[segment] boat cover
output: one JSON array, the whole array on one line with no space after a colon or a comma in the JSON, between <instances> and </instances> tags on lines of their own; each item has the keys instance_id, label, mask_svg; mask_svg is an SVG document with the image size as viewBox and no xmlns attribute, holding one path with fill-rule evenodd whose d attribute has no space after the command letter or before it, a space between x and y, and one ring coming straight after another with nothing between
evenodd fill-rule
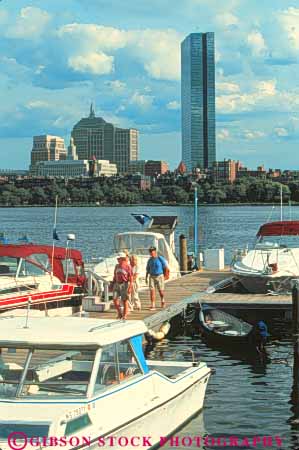
<instances>
[{"instance_id":1,"label":"boat cover","mask_svg":"<svg viewBox=\"0 0 299 450\"><path fill-rule=\"evenodd\" d=\"M270 236L294 236L299 235L299 221L276 221L278 222L273 222L267 223L261 226L257 234L257 237Z\"/></svg>"},{"instance_id":2,"label":"boat cover","mask_svg":"<svg viewBox=\"0 0 299 450\"><path fill-rule=\"evenodd\" d=\"M4 244L0 246L0 257L5 257L22 258L30 260L30 256L37 254L46 254L51 268L53 247L48 245L24 244ZM73 260L75 267L84 267L84 265L81 252L74 249L68 249L61 247L54 247L53 268L53 274L63 282L65 281L65 275L62 260L69 259ZM79 270L76 276L69 275L67 281L81 285L85 281L85 277L80 275Z\"/></svg>"}]
</instances>

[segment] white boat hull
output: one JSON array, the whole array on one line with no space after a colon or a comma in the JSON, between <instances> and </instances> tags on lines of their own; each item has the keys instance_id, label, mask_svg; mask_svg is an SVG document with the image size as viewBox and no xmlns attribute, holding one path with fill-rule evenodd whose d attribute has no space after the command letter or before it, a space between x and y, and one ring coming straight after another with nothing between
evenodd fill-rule
<instances>
[{"instance_id":1,"label":"white boat hull","mask_svg":"<svg viewBox=\"0 0 299 450\"><path fill-rule=\"evenodd\" d=\"M138 420L133 424L128 426L119 432L119 436L123 435L128 436L151 436L151 442L153 446L160 442L161 438L166 437L185 424L187 420L197 413L202 410L207 383L203 381L199 381L184 392L162 406L147 414L143 418ZM126 447L130 449L134 447Z\"/></svg>"},{"instance_id":2,"label":"white boat hull","mask_svg":"<svg viewBox=\"0 0 299 450\"><path fill-rule=\"evenodd\" d=\"M232 271L248 292L253 293L266 293L270 291L279 292L286 292L291 290L292 286L292 280L299 277L299 248L293 248L275 247L273 248L257 248L248 252L240 261L236 261L232 267Z\"/></svg>"},{"instance_id":3,"label":"white boat hull","mask_svg":"<svg viewBox=\"0 0 299 450\"><path fill-rule=\"evenodd\" d=\"M207 384L209 378L209 374L190 386L188 388L160 406L154 408L143 415L132 420L129 424L124 426L110 434L106 435L106 440L109 436L113 436L117 440L121 438L127 438L129 442L126 446L126 449L131 450L136 449L136 446L129 445L133 437L148 438L151 445L149 449L154 447L163 442L177 430L182 427L194 416L202 410L204 401ZM98 438L95 442L90 448L99 448L98 443Z\"/></svg>"},{"instance_id":4,"label":"white boat hull","mask_svg":"<svg viewBox=\"0 0 299 450\"><path fill-rule=\"evenodd\" d=\"M284 276L277 276L273 277L269 276L256 276L242 275L238 275L237 277L239 281L246 290L251 293L258 294L265 294L271 292L280 292L278 291L284 292L291 291L292 287L292 282L290 277Z\"/></svg>"}]
</instances>

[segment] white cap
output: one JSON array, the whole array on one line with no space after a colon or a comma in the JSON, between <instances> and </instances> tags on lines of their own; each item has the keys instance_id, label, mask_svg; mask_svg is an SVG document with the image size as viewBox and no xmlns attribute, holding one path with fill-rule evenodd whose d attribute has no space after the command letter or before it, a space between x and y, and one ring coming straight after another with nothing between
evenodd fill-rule
<instances>
[{"instance_id":1,"label":"white cap","mask_svg":"<svg viewBox=\"0 0 299 450\"><path fill-rule=\"evenodd\" d=\"M126 258L127 257L126 253L122 252L119 252L117 255L117 259L122 258Z\"/></svg>"}]
</instances>

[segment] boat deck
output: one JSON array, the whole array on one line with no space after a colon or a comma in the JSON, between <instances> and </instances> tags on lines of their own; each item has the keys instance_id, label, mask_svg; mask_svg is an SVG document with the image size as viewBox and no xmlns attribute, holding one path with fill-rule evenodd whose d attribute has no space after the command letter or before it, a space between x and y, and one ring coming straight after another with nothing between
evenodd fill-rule
<instances>
[{"instance_id":1,"label":"boat deck","mask_svg":"<svg viewBox=\"0 0 299 450\"><path fill-rule=\"evenodd\" d=\"M290 295L275 295L232 293L206 293L206 289L232 276L228 267L221 271L204 270L191 273L175 280L167 282L165 292L166 307L164 310L159 307L160 301L157 291L156 311L150 311L150 307L149 290L144 290L140 292L140 296L142 307L141 311L134 310L129 315L128 319L135 319L144 320L148 327L153 328L158 326L181 312L185 308L187 304L194 303L203 302L212 304L216 307L229 310L234 309L274 309L291 310L292 304L292 300ZM113 309L107 312L89 314L92 316L104 318L115 318L117 312Z\"/></svg>"}]
</instances>

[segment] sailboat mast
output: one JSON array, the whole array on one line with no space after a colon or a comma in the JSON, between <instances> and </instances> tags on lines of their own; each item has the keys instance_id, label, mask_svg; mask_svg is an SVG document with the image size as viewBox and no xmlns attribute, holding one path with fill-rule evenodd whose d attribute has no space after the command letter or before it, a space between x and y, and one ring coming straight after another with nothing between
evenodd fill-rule
<instances>
[{"instance_id":1,"label":"sailboat mast","mask_svg":"<svg viewBox=\"0 0 299 450\"><path fill-rule=\"evenodd\" d=\"M51 273L53 277L54 258L55 248L55 243L57 219L58 200L58 197L56 194L55 203L54 221L53 232L52 250L51 267Z\"/></svg>"},{"instance_id":2,"label":"sailboat mast","mask_svg":"<svg viewBox=\"0 0 299 450\"><path fill-rule=\"evenodd\" d=\"M282 183L280 186L280 219L282 222L283 218L283 203L282 188Z\"/></svg>"}]
</instances>

